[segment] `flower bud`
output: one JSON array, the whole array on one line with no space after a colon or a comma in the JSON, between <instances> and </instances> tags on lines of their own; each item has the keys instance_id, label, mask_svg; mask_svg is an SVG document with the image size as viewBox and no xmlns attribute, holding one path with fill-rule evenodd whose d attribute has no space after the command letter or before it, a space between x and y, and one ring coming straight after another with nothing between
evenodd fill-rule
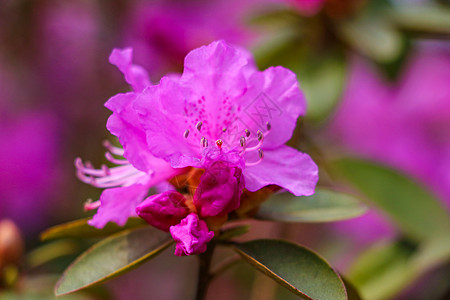
<instances>
[{"instance_id":1,"label":"flower bud","mask_svg":"<svg viewBox=\"0 0 450 300\"><path fill-rule=\"evenodd\" d=\"M7 219L0 220L0 271L7 265L12 264L18 264L23 253L24 249L24 245L21 234L18 228L11 220Z\"/></svg>"}]
</instances>

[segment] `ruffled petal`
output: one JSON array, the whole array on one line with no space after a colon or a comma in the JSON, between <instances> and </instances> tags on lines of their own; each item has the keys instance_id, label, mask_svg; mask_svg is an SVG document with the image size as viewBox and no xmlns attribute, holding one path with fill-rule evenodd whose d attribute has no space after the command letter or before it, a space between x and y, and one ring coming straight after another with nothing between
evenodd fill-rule
<instances>
[{"instance_id":1,"label":"ruffled petal","mask_svg":"<svg viewBox=\"0 0 450 300\"><path fill-rule=\"evenodd\" d=\"M175 77L164 77L157 86L148 87L136 100L133 106L136 111L139 115L140 121L146 133L148 149L152 154L169 162L174 161L178 161L182 155L200 158L200 137L197 141L193 140L193 127L187 139L183 135L189 127L185 117L184 107L185 97Z\"/></svg>"},{"instance_id":2,"label":"ruffled petal","mask_svg":"<svg viewBox=\"0 0 450 300\"><path fill-rule=\"evenodd\" d=\"M156 158L149 152L146 140L145 132L139 122L138 116L132 106L133 101L136 99L136 93L117 94L106 102L105 106L113 112L107 122L107 129L114 135L118 137L120 143L124 149L124 157L136 168L144 172L148 172L156 162Z\"/></svg>"},{"instance_id":3,"label":"ruffled petal","mask_svg":"<svg viewBox=\"0 0 450 300\"><path fill-rule=\"evenodd\" d=\"M236 124L241 127L237 129L240 133L245 129L249 129L255 138L257 130L267 132L266 122L270 122L271 126L270 133L265 136L263 147L266 149L273 149L284 144L291 138L296 125L298 117L305 114L306 108L306 101L299 87L297 79L295 74L289 70L282 67L271 67L264 71L255 73L249 78L249 90L246 96L242 100L243 109L239 117L240 121Z\"/></svg>"},{"instance_id":4,"label":"ruffled petal","mask_svg":"<svg viewBox=\"0 0 450 300\"><path fill-rule=\"evenodd\" d=\"M205 252L207 248L207 244L214 236L214 231L209 231L205 221L199 219L198 214L192 213L185 218L177 225L170 227L170 232L172 236L176 243L175 255L180 256L197 254Z\"/></svg>"},{"instance_id":5,"label":"ruffled petal","mask_svg":"<svg viewBox=\"0 0 450 300\"><path fill-rule=\"evenodd\" d=\"M180 221L188 215L190 211L185 204L186 199L183 195L175 191L168 191L161 194L154 195L149 197L136 207L136 213L149 224L157 228L168 232L170 227L180 223Z\"/></svg>"},{"instance_id":6,"label":"ruffled petal","mask_svg":"<svg viewBox=\"0 0 450 300\"><path fill-rule=\"evenodd\" d=\"M245 186L248 190L253 192L265 186L273 184L279 186L288 190L296 196L307 196L313 194L318 180L318 168L309 155L300 152L288 146L282 146L276 149L264 151L264 157L260 163L254 166L247 167L244 171L245 182Z\"/></svg>"},{"instance_id":7,"label":"ruffled petal","mask_svg":"<svg viewBox=\"0 0 450 300\"><path fill-rule=\"evenodd\" d=\"M137 204L141 202L147 194L149 187L147 184L135 184L130 186L124 187L112 188L104 190L101 195L100 198L101 205L96 213L91 220L88 221L88 224L97 228L101 229L109 222L114 222L120 226L124 226L129 217L137 215L135 211Z\"/></svg>"},{"instance_id":8,"label":"ruffled petal","mask_svg":"<svg viewBox=\"0 0 450 300\"><path fill-rule=\"evenodd\" d=\"M148 74L146 70L140 66L132 64L133 50L130 48L126 48L124 49L114 49L111 54L109 58L109 62L117 67L124 75L126 82L132 86L133 90L137 92L141 92L147 86L151 85Z\"/></svg>"}]
</instances>

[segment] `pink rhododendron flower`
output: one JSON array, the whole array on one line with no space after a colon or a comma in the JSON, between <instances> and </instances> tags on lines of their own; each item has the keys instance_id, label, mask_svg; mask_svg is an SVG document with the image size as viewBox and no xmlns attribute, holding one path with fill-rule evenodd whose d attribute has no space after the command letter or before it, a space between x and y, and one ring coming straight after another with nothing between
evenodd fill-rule
<instances>
[{"instance_id":1,"label":"pink rhododendron flower","mask_svg":"<svg viewBox=\"0 0 450 300\"><path fill-rule=\"evenodd\" d=\"M102 228L109 220L123 225L128 217L134 215L134 210L150 224L163 230L169 230L177 243L177 255L202 253L214 232L209 233L205 222L213 218L223 217L239 207L241 195L244 189L254 192L268 185L276 185L286 189L296 195L312 195L318 179L318 168L308 155L284 145L290 138L295 127L297 118L305 112L305 102L294 73L282 67L273 67L263 71L258 71L249 53L233 48L221 40L191 51L186 57L184 74L163 77L159 84L152 85L143 69L131 63L131 49L114 50L109 60L124 73L126 81L134 88L131 92L114 96L105 105L114 112L106 124L109 131L118 137L123 149L107 145L110 152L107 156L108 160L121 166L96 170L77 159L78 174L81 180L106 189L102 194L99 202L89 203L88 208L100 207L90 224ZM147 197L149 188L163 182L182 177L187 175L186 182L192 195L186 195L173 191ZM125 157L123 159L114 158L112 154Z\"/></svg>"}]
</instances>

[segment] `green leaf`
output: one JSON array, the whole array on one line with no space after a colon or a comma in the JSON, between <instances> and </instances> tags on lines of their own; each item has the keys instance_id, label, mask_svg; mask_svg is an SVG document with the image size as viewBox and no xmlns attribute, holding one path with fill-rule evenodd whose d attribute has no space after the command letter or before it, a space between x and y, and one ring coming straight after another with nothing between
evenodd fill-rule
<instances>
[{"instance_id":1,"label":"green leaf","mask_svg":"<svg viewBox=\"0 0 450 300\"><path fill-rule=\"evenodd\" d=\"M66 270L56 285L55 292L56 296L67 294L97 284L101 283L136 267L148 260L154 257L169 246L172 242L170 235L149 226L142 228L124 231L103 240L94 245L76 259Z\"/></svg>"},{"instance_id":2,"label":"green leaf","mask_svg":"<svg viewBox=\"0 0 450 300\"><path fill-rule=\"evenodd\" d=\"M306 299L332 299L334 300L347 299L344 285L339 276L324 259L313 252L303 247L285 241L262 239L235 245L235 250L249 263L295 294Z\"/></svg>"},{"instance_id":3,"label":"green leaf","mask_svg":"<svg viewBox=\"0 0 450 300\"><path fill-rule=\"evenodd\" d=\"M305 196L297 197L289 193L276 194L262 204L255 218L269 220L287 222L329 222L348 219L362 215L368 208L354 196L349 194L326 189L316 189L316 193L311 196Z\"/></svg>"},{"instance_id":4,"label":"green leaf","mask_svg":"<svg viewBox=\"0 0 450 300\"><path fill-rule=\"evenodd\" d=\"M380 16L366 16L341 23L337 28L341 36L341 38L358 51L370 58L378 62L385 63L391 62L397 59L402 52L403 42L402 37L387 21Z\"/></svg>"},{"instance_id":5,"label":"green leaf","mask_svg":"<svg viewBox=\"0 0 450 300\"><path fill-rule=\"evenodd\" d=\"M429 5L405 5L399 6L389 15L392 22L401 29L410 33L432 35L434 37L439 36L450 37L450 11L447 7L427 4Z\"/></svg>"},{"instance_id":6,"label":"green leaf","mask_svg":"<svg viewBox=\"0 0 450 300\"><path fill-rule=\"evenodd\" d=\"M142 219L138 218L130 218L124 226L120 226L114 223L109 223L102 229L98 229L92 226L87 223L90 218L81 219L58 225L57 225L46 230L41 234L41 239L42 241L60 238L77 237L104 237L117 232L146 224Z\"/></svg>"},{"instance_id":7,"label":"green leaf","mask_svg":"<svg viewBox=\"0 0 450 300\"><path fill-rule=\"evenodd\" d=\"M348 278L357 286L363 299L387 299L391 298L414 280L415 274L410 271L409 260L412 254L412 250L406 245L402 243L395 243L391 244L381 243L371 248L360 256L347 274Z\"/></svg>"},{"instance_id":8,"label":"green leaf","mask_svg":"<svg viewBox=\"0 0 450 300\"><path fill-rule=\"evenodd\" d=\"M345 286L345 287L347 294L347 299L350 300L362 300L362 299L360 295L355 286L346 279L345 278L341 276L341 278Z\"/></svg>"},{"instance_id":9,"label":"green leaf","mask_svg":"<svg viewBox=\"0 0 450 300\"><path fill-rule=\"evenodd\" d=\"M307 62L303 62L304 67L298 70L299 81L306 98L308 106L307 119L319 122L325 120L338 103L341 98L347 73L346 62L343 56L336 55L336 52L323 57L321 56L312 57L316 60L313 63L311 57Z\"/></svg>"},{"instance_id":10,"label":"green leaf","mask_svg":"<svg viewBox=\"0 0 450 300\"><path fill-rule=\"evenodd\" d=\"M450 228L450 220L445 208L441 204L431 193L419 184L405 175L393 169L368 161L350 158L344 158L331 163L336 174L341 176L388 214L409 237L418 240L430 238L433 235L439 235L443 232L449 232Z\"/></svg>"},{"instance_id":11,"label":"green leaf","mask_svg":"<svg viewBox=\"0 0 450 300\"><path fill-rule=\"evenodd\" d=\"M68 255L73 255L80 251L79 245L72 240L59 240L49 243L45 244L35 249L28 253L27 258L27 263L30 268L33 268L49 262L60 257Z\"/></svg>"},{"instance_id":12,"label":"green leaf","mask_svg":"<svg viewBox=\"0 0 450 300\"><path fill-rule=\"evenodd\" d=\"M249 231L250 226L248 225L239 225L241 226L236 226L229 228L225 229L218 237L218 240L227 240L245 234Z\"/></svg>"}]
</instances>

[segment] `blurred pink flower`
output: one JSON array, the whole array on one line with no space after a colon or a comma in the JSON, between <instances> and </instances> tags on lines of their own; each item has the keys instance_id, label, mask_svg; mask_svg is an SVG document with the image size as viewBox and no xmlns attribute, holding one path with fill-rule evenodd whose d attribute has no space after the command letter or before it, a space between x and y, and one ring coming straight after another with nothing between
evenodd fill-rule
<instances>
[{"instance_id":1,"label":"blurred pink flower","mask_svg":"<svg viewBox=\"0 0 450 300\"><path fill-rule=\"evenodd\" d=\"M386 81L366 62L359 58L354 59L348 84L343 101L329 127L330 136L352 153L390 165L410 175L436 193L442 201L450 208L450 130L450 55L449 48L424 47L412 56L398 83L390 84ZM366 244L370 241L392 237L395 233L394 227L374 212L369 215L336 224L335 228L351 234L361 244Z\"/></svg>"},{"instance_id":2,"label":"blurred pink flower","mask_svg":"<svg viewBox=\"0 0 450 300\"><path fill-rule=\"evenodd\" d=\"M250 14L254 13L263 4L269 0L257 1L219 0L215 1L201 0L196 1L159 0L155 1L141 1L131 7L127 18L123 44L135 49L137 63L144 66L150 73L151 78L159 79L163 73L182 71L183 59L190 50L209 43L215 40L223 39L235 45L248 46L257 39L258 33L255 28L250 28L247 23Z\"/></svg>"}]
</instances>

